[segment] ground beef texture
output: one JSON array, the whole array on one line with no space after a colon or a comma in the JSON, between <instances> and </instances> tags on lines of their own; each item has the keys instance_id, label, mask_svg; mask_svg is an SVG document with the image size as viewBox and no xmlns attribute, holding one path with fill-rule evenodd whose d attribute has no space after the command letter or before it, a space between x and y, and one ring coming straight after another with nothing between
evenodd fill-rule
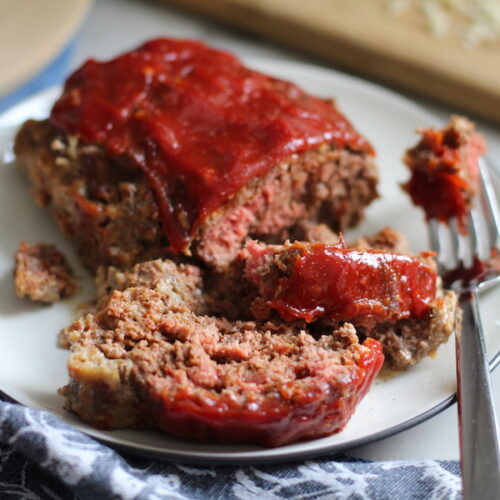
<instances>
[{"instance_id":1,"label":"ground beef texture","mask_svg":"<svg viewBox=\"0 0 500 500\"><path fill-rule=\"evenodd\" d=\"M53 244L41 243L32 244L25 242L21 242L15 256L14 282L16 295L20 297L24 297L36 302L47 304L57 302L63 298L73 295L77 288L76 278L69 264L63 254Z\"/></svg>"}]
</instances>

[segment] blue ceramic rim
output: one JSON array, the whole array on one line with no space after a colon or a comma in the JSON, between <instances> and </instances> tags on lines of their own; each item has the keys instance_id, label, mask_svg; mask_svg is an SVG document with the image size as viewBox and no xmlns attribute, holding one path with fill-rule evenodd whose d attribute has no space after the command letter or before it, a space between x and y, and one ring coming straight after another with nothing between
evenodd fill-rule
<instances>
[{"instance_id":1,"label":"blue ceramic rim","mask_svg":"<svg viewBox=\"0 0 500 500\"><path fill-rule=\"evenodd\" d=\"M33 94L44 89L60 83L66 75L73 52L76 45L76 37L66 45L66 46L53 61L36 75L29 81L23 84L10 94L0 98L0 113Z\"/></svg>"}]
</instances>

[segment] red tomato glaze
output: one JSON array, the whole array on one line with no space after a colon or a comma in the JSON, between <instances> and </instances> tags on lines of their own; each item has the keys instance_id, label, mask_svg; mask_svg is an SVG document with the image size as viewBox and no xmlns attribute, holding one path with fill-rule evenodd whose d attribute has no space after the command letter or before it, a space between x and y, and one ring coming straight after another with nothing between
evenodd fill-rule
<instances>
[{"instance_id":1,"label":"red tomato glaze","mask_svg":"<svg viewBox=\"0 0 500 500\"><path fill-rule=\"evenodd\" d=\"M196 230L208 216L220 207L253 177L262 175L291 155L329 143L373 154L372 148L330 102L309 95L294 85L248 69L230 54L210 48L199 42L157 38L108 62L89 60L67 80L63 93L52 109L51 120L57 127L86 141L102 144L109 155L125 157L142 170L156 198L171 251L186 250Z\"/></svg>"},{"instance_id":2,"label":"red tomato glaze","mask_svg":"<svg viewBox=\"0 0 500 500\"><path fill-rule=\"evenodd\" d=\"M335 245L317 244L308 247L303 246L302 252L295 261L290 276L280 278L275 289L274 297L267 302L274 309L286 320L301 318L309 322L321 316L336 320L349 320L362 323L393 321L409 317L422 317L428 312L429 306L436 294L436 272L428 265L416 258L377 250L365 250L361 251L343 248Z\"/></svg>"},{"instance_id":3,"label":"red tomato glaze","mask_svg":"<svg viewBox=\"0 0 500 500\"><path fill-rule=\"evenodd\" d=\"M306 440L326 436L339 431L346 425L358 404L368 391L384 360L381 344L377 340L369 338L363 342L364 348L354 365L339 366L339 374L335 380L319 379L314 381L308 391L290 398L270 395L259 404L252 402L252 408L228 396L223 392L215 395L212 391L206 391L206 396L194 399L191 393L180 390L173 394L158 392L150 394L144 406L144 411L150 416L157 427L173 435L203 441L215 441L227 443L255 443L271 447L284 445L299 440Z\"/></svg>"},{"instance_id":4,"label":"red tomato glaze","mask_svg":"<svg viewBox=\"0 0 500 500\"><path fill-rule=\"evenodd\" d=\"M419 170L414 170L407 186L407 190L414 204L424 208L427 220L434 218L446 222L453 217L457 217L459 224L463 227L468 208L468 202L464 193L467 186L466 182L455 173L442 172L437 175L432 176Z\"/></svg>"}]
</instances>

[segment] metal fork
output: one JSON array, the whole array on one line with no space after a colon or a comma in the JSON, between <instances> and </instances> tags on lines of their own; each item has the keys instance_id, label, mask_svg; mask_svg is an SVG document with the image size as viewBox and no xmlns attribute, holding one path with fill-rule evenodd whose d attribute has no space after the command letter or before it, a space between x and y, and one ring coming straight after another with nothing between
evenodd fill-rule
<instances>
[{"instance_id":1,"label":"metal fork","mask_svg":"<svg viewBox=\"0 0 500 500\"><path fill-rule=\"evenodd\" d=\"M478 295L480 291L500 283L498 272L493 271L467 282L455 281L452 287L458 295L463 312L462 329L456 335L459 434L463 488L464 500L498 500L500 496L500 471L499 432L492 395L489 370L478 306ZM460 267L468 269L472 266L475 258L484 259L490 257L492 251L498 251L500 239L500 220L498 204L487 166L484 162L480 162L480 188L467 222L468 228L468 237L460 234L455 220L451 220L449 224L438 223L435 219L430 220L428 226L432 249L438 253L440 275ZM498 363L498 353L494 361Z\"/></svg>"}]
</instances>

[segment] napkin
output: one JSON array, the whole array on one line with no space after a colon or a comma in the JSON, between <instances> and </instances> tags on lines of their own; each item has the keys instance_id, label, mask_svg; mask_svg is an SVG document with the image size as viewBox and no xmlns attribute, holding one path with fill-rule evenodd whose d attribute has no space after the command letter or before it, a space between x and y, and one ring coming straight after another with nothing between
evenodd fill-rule
<instances>
[{"instance_id":1,"label":"napkin","mask_svg":"<svg viewBox=\"0 0 500 500\"><path fill-rule=\"evenodd\" d=\"M217 466L184 464L122 455L89 437L47 412L29 408L0 399L0 499L70 499L177 500L208 499L215 500L318 499L373 500L410 498L414 500L451 500L461 498L460 489L459 465L457 461L420 460L416 461L370 462L343 455L338 455L300 462L249 466Z\"/></svg>"}]
</instances>

